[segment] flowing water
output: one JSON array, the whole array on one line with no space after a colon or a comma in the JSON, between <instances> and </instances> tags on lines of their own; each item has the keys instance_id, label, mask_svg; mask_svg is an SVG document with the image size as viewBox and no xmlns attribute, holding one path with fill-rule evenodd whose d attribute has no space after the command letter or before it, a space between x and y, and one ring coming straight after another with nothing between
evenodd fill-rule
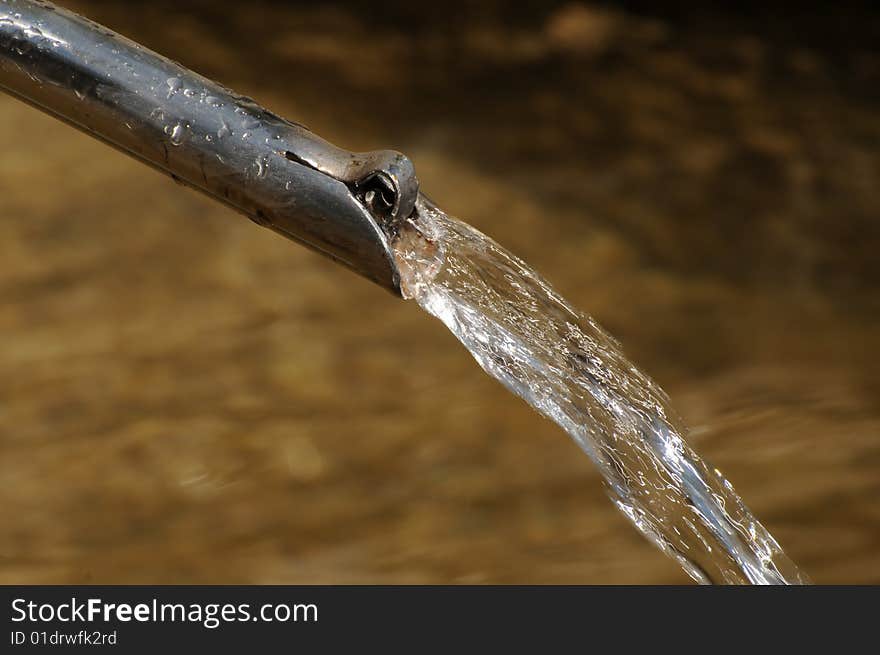
<instances>
[{"instance_id":1,"label":"flowing water","mask_svg":"<svg viewBox=\"0 0 880 655\"><path fill-rule=\"evenodd\" d=\"M625 357L619 344L588 315L575 309L522 261L472 227L446 215L423 197L416 217L403 224L393 246L400 269L404 294L445 324L466 347L484 370L566 431L600 469L612 501L648 539L677 561L694 580L703 583L799 584L809 582L755 517L720 472L706 464L684 441L686 431L664 392Z\"/></svg>"}]
</instances>

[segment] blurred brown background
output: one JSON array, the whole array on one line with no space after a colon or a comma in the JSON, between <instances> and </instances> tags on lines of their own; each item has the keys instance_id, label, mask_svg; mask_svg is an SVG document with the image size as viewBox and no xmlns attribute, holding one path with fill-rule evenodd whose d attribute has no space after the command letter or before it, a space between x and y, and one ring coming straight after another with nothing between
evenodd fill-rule
<instances>
[{"instance_id":1,"label":"blurred brown background","mask_svg":"<svg viewBox=\"0 0 880 655\"><path fill-rule=\"evenodd\" d=\"M424 188L442 207L481 228L530 262L623 342L632 359L662 384L692 428L691 444L724 472L793 558L819 583L880 583L880 186L880 21L865 2L788 14L750 6L609 4L364 2L68 1L62 3L244 93L351 150L393 146L411 155ZM443 327L409 304L12 99L0 96L0 583L685 583L685 575L637 534L607 500L589 461L566 436L484 375Z\"/></svg>"}]
</instances>

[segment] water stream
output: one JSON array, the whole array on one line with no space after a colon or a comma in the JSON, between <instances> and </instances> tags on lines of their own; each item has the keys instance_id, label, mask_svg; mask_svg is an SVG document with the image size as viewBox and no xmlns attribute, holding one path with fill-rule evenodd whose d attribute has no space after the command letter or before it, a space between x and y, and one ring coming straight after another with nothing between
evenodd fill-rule
<instances>
[{"instance_id":1,"label":"water stream","mask_svg":"<svg viewBox=\"0 0 880 655\"><path fill-rule=\"evenodd\" d=\"M589 316L573 307L526 264L474 228L445 214L424 197L420 199L416 218L401 224L393 246L401 273L404 295L417 301L423 309L443 322L471 353L483 369L541 413L561 426L598 466L613 502L650 541L676 560L693 579L701 583L754 584L799 584L808 582L771 535L752 514L720 472L706 464L685 442L685 427L670 406L664 391L626 359L619 344Z\"/></svg>"}]
</instances>

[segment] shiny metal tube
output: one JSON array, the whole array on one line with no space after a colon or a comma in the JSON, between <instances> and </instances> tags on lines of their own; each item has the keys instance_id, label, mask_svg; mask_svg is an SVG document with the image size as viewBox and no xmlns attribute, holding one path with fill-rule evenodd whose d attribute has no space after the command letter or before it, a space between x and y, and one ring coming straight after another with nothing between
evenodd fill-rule
<instances>
[{"instance_id":1,"label":"shiny metal tube","mask_svg":"<svg viewBox=\"0 0 880 655\"><path fill-rule=\"evenodd\" d=\"M394 151L352 153L332 145L300 125L282 119L257 104L89 20L41 0L0 0L0 88L232 207L259 223L330 257L399 295L399 276L387 242L395 222L413 212L419 186L409 159Z\"/></svg>"}]
</instances>

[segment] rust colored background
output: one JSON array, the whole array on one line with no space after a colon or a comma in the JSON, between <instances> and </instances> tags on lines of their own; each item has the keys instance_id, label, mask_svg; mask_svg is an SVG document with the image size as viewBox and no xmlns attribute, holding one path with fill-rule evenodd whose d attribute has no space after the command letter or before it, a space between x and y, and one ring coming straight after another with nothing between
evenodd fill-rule
<instances>
[{"instance_id":1,"label":"rust colored background","mask_svg":"<svg viewBox=\"0 0 880 655\"><path fill-rule=\"evenodd\" d=\"M623 342L631 358L663 385L691 427L690 443L724 473L790 554L819 583L880 583L880 64L877 16L856 2L828 14L682 8L651 14L644 4L480 3L424 9L420 3L78 2L62 3L250 96L349 149L397 148L413 158L423 187L435 201L523 256ZM565 435L489 379L439 323L367 282L8 97L0 101L0 583L681 583L686 576L637 534L607 500L590 462Z\"/></svg>"}]
</instances>

